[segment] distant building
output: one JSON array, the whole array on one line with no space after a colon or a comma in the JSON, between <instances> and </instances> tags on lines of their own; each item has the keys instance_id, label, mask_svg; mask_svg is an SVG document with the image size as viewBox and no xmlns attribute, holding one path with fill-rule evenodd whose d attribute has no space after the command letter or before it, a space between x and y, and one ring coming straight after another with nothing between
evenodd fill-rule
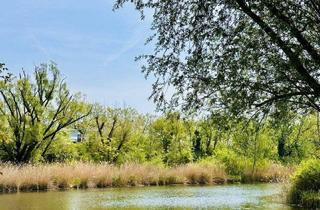
<instances>
[{"instance_id":1,"label":"distant building","mask_svg":"<svg viewBox=\"0 0 320 210\"><path fill-rule=\"evenodd\" d=\"M70 132L70 137L71 141L75 143L80 142L83 140L83 136L80 131L76 129L72 129Z\"/></svg>"}]
</instances>

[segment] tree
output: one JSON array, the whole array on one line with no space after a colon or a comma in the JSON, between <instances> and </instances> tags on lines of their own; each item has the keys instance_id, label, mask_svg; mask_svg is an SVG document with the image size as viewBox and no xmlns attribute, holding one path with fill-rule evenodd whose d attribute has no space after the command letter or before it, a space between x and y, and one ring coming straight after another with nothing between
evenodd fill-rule
<instances>
[{"instance_id":1,"label":"tree","mask_svg":"<svg viewBox=\"0 0 320 210\"><path fill-rule=\"evenodd\" d=\"M250 169L251 175L255 177L256 170L264 164L266 160L270 160L271 158L276 156L275 144L273 144L273 131L270 126L267 122L266 115L261 117L251 118L249 120L244 118L233 124L235 128L232 133L232 140L228 146L230 151L236 152L238 158L243 157L247 160L245 168Z\"/></svg>"},{"instance_id":2,"label":"tree","mask_svg":"<svg viewBox=\"0 0 320 210\"><path fill-rule=\"evenodd\" d=\"M228 137L228 130L230 130L232 119L224 112L213 112L208 116L201 120L199 124L199 129L203 139L204 139L205 144L204 149L205 147L205 155L207 156L211 156L215 150L219 142L221 142L224 137L225 139L227 135Z\"/></svg>"},{"instance_id":3,"label":"tree","mask_svg":"<svg viewBox=\"0 0 320 210\"><path fill-rule=\"evenodd\" d=\"M199 107L211 109L218 108L224 108L237 113L248 110L268 108L277 101L284 101L294 108L313 108L320 112L320 85L319 81L320 61L320 2L315 0L261 0L257 1L249 0L187 0L183 1L163 0L156 1L152 0L116 0L115 9L122 7L126 2L133 2L142 15L145 10L153 11L153 16L152 28L155 33L148 41L155 41L154 54L139 56L147 61L142 70L147 76L154 75L157 79L153 86L152 98L161 107L173 107L179 105L183 108L192 110ZM165 93L169 86L174 90L172 97L166 98Z\"/></svg>"},{"instance_id":4,"label":"tree","mask_svg":"<svg viewBox=\"0 0 320 210\"><path fill-rule=\"evenodd\" d=\"M76 122L82 119L88 115L90 111L83 109L79 102L79 96L71 94L67 88L65 81L61 79L59 71L54 63L42 64L36 67L34 73L34 81L25 73L20 74L19 78L8 82L1 81L0 88L1 101L0 102L0 110L3 121L2 128L6 130L7 134L7 138L0 138L0 149L4 154L3 159L19 163L22 162L28 162L34 158L37 152L42 156L44 156L59 133Z\"/></svg>"},{"instance_id":5,"label":"tree","mask_svg":"<svg viewBox=\"0 0 320 210\"><path fill-rule=\"evenodd\" d=\"M136 143L143 138L143 134L145 131L144 116L140 114L135 110L131 108L116 108L106 107L98 104L94 104L92 113L88 119L84 122L77 124L77 128L80 128L85 133L85 137L84 141L87 146L88 153L90 154L94 160L105 161L112 163L118 163L120 158L130 152L134 153L133 150L137 149ZM131 155L127 155L128 160L130 156Z\"/></svg>"},{"instance_id":6,"label":"tree","mask_svg":"<svg viewBox=\"0 0 320 210\"><path fill-rule=\"evenodd\" d=\"M192 129L190 125L184 120L182 120L180 114L177 112L169 112L164 116L157 119L151 124L150 129L150 140L152 140L156 148L162 156L162 159L165 164L172 165L187 163L192 160L192 141L193 135L190 136L187 130Z\"/></svg>"},{"instance_id":7,"label":"tree","mask_svg":"<svg viewBox=\"0 0 320 210\"><path fill-rule=\"evenodd\" d=\"M290 136L293 132L296 125L295 124L298 120L298 115L297 115L289 109L288 110L287 104L283 103L278 103L276 104L277 108L276 110L271 116L271 124L275 132L274 135L276 137L277 141L277 146L278 156L280 160L284 160L285 156L290 156L292 152L288 146L290 138Z\"/></svg>"}]
</instances>

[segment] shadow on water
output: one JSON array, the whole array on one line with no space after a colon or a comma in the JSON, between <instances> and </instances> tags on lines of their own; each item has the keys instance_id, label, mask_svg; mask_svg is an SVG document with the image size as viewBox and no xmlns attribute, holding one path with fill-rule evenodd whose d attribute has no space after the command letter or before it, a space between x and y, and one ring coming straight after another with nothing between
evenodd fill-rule
<instances>
[{"instance_id":1,"label":"shadow on water","mask_svg":"<svg viewBox=\"0 0 320 210\"><path fill-rule=\"evenodd\" d=\"M80 190L45 192L41 192L9 194L0 195L0 210L6 210L70 210L87 209L91 210L114 209L274 209L293 210L294 208L283 203L285 199L280 184L243 184L239 185L203 186L177 186L155 187L119 188Z\"/></svg>"}]
</instances>

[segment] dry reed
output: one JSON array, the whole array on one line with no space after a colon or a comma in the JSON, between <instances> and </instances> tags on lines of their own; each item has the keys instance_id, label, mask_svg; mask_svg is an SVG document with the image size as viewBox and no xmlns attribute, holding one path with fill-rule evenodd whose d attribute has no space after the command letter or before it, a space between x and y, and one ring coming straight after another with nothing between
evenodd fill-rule
<instances>
[{"instance_id":1,"label":"dry reed","mask_svg":"<svg viewBox=\"0 0 320 210\"><path fill-rule=\"evenodd\" d=\"M0 164L0 171L3 173L0 176L0 190L3 192L28 191L33 191L57 189L80 188L109 187L132 186L166 185L173 184L211 184L216 183L215 180L226 180L226 175L223 167L213 165L204 167L195 164L191 164L170 168L149 165L130 163L119 166L112 165L104 163L97 164L93 163L81 163L67 164L58 163L54 164L32 165L25 165L19 166L11 164Z\"/></svg>"},{"instance_id":2,"label":"dry reed","mask_svg":"<svg viewBox=\"0 0 320 210\"><path fill-rule=\"evenodd\" d=\"M19 166L11 164L0 164L0 186L0 191L5 192L51 190L58 189L81 188L92 188L132 186L167 185L180 184L222 184L229 180L224 167L220 164L215 163L209 164L190 164L174 167L162 167L153 165L143 164L129 163L118 166L105 163L87 163L80 162L71 164L61 163L33 165L28 164ZM289 173L287 168L277 165L273 165L261 171L257 171L255 175L259 181L279 181L285 179Z\"/></svg>"},{"instance_id":3,"label":"dry reed","mask_svg":"<svg viewBox=\"0 0 320 210\"><path fill-rule=\"evenodd\" d=\"M287 181L294 171L293 167L284 166L279 164L273 164L275 163L268 165L265 167L257 168L253 174L251 169L247 169L245 170L242 178L242 182L282 182Z\"/></svg>"}]
</instances>

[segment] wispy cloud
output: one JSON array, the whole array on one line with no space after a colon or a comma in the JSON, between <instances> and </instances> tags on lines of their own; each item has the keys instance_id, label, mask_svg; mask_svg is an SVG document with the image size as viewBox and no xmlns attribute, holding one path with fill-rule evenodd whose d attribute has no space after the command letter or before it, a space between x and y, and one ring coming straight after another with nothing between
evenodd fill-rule
<instances>
[{"instance_id":1,"label":"wispy cloud","mask_svg":"<svg viewBox=\"0 0 320 210\"><path fill-rule=\"evenodd\" d=\"M110 63L120 58L121 56L137 46L137 45L143 41L144 40L140 37L143 37L141 31L138 33L137 33L133 36L127 41L123 43L119 50L118 50L105 58L103 65L106 66Z\"/></svg>"},{"instance_id":2,"label":"wispy cloud","mask_svg":"<svg viewBox=\"0 0 320 210\"><path fill-rule=\"evenodd\" d=\"M0 37L3 43L0 49L0 54L8 65L33 69L34 64L51 60L57 62L71 89L75 91L80 91L88 95L89 100L112 104L122 102L135 107L142 111L152 111L153 107L147 100L150 92L150 81L145 81L138 65L134 61L134 56L145 53L143 45L148 35L149 19L142 22L139 19L139 13L133 9L131 4L116 12L112 12L113 0L98 0L94 1L64 0L33 0L27 1L12 0L6 1L1 5L4 10L0 15L0 22L2 26Z\"/></svg>"},{"instance_id":3,"label":"wispy cloud","mask_svg":"<svg viewBox=\"0 0 320 210\"><path fill-rule=\"evenodd\" d=\"M34 48L38 50L38 52L40 52L43 57L48 61L52 59L49 52L48 51L40 42L39 40L32 31L28 31L28 35Z\"/></svg>"}]
</instances>

